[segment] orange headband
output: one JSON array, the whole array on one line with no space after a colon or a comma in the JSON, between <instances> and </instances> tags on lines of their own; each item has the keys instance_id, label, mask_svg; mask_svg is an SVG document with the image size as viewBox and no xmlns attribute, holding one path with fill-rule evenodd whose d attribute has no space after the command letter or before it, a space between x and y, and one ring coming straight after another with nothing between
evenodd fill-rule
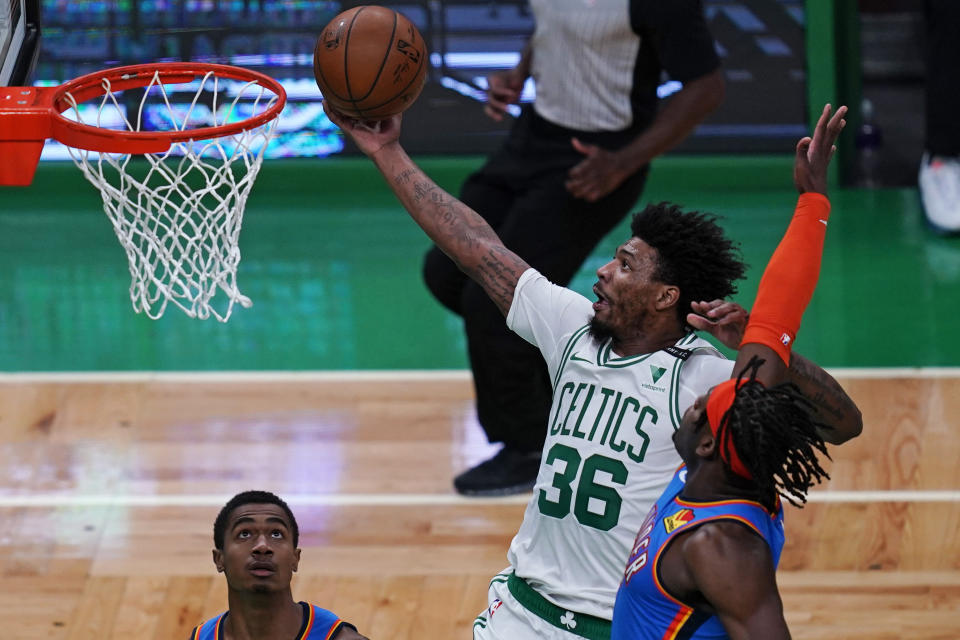
<instances>
[{"instance_id":1,"label":"orange headband","mask_svg":"<svg viewBox=\"0 0 960 640\"><path fill-rule=\"evenodd\" d=\"M714 387L710 393L706 407L708 422L715 439L723 418L733 403L737 387L735 379L730 379ZM752 477L749 471L743 463L735 449L730 438L725 436L723 443L717 442L721 458L726 461L732 471L738 475L748 479Z\"/></svg>"}]
</instances>

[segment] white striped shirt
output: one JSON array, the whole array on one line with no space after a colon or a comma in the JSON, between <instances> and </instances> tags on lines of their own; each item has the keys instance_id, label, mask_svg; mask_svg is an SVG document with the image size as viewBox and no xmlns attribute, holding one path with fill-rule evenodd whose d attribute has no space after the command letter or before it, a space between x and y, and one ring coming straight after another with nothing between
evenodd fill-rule
<instances>
[{"instance_id":1,"label":"white striped shirt","mask_svg":"<svg viewBox=\"0 0 960 640\"><path fill-rule=\"evenodd\" d=\"M531 74L536 84L535 110L544 119L569 129L584 131L620 131L648 126L656 109L656 88L663 70L674 79L684 82L712 71L719 65L713 42L705 23L700 0L529 0L537 23L530 44L532 48Z\"/></svg>"},{"instance_id":2,"label":"white striped shirt","mask_svg":"<svg viewBox=\"0 0 960 640\"><path fill-rule=\"evenodd\" d=\"M630 101L634 69L640 46L640 37L631 29L628 0L530 0L536 19L536 27L532 39L533 56L531 70L537 89L535 108L539 115L555 124L582 131L614 131L628 128L632 124L633 113Z\"/></svg>"}]
</instances>

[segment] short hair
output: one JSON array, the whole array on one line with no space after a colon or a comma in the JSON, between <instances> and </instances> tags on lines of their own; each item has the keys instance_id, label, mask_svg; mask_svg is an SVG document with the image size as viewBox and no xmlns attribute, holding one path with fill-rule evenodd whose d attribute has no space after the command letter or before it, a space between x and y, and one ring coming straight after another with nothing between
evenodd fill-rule
<instances>
[{"instance_id":1,"label":"short hair","mask_svg":"<svg viewBox=\"0 0 960 640\"><path fill-rule=\"evenodd\" d=\"M273 504L279 506L289 518L292 531L293 546L298 548L299 532L298 525L292 512L286 502L272 492L253 490L237 494L226 503L217 516L214 525L213 534L215 549L223 550L228 520L231 513L238 507L248 504Z\"/></svg>"},{"instance_id":2,"label":"short hair","mask_svg":"<svg viewBox=\"0 0 960 640\"><path fill-rule=\"evenodd\" d=\"M806 502L806 492L814 484L830 477L820 465L816 453L829 457L821 432L832 428L816 419L817 409L793 383L784 383L769 387L756 380L757 371L764 361L755 355L738 377L736 394L729 409L722 417L716 432L718 451L724 451L731 443L759 491L759 501L771 511L775 511L777 494L781 495L795 506L800 507ZM725 459L723 464L733 477L737 477L728 463Z\"/></svg>"},{"instance_id":3,"label":"short hair","mask_svg":"<svg viewBox=\"0 0 960 640\"><path fill-rule=\"evenodd\" d=\"M650 204L633 216L630 233L656 250L658 259L657 270L652 277L660 282L678 286L680 293L676 310L680 322L686 326L686 316L691 310L691 302L725 299L737 292L736 281L743 278L746 270L739 248L726 236L715 215L696 211L682 211L678 205L663 202L656 204Z\"/></svg>"}]
</instances>

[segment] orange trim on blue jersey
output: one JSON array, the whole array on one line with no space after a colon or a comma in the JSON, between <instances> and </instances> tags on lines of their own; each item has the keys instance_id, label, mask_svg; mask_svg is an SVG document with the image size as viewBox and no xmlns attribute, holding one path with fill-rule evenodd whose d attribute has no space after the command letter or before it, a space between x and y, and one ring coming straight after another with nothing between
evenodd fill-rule
<instances>
[{"instance_id":1,"label":"orange trim on blue jersey","mask_svg":"<svg viewBox=\"0 0 960 640\"><path fill-rule=\"evenodd\" d=\"M335 632L339 629L343 622L343 620L338 618L331 627L325 639L326 640L330 640L333 636Z\"/></svg>"},{"instance_id":2,"label":"orange trim on blue jersey","mask_svg":"<svg viewBox=\"0 0 960 640\"><path fill-rule=\"evenodd\" d=\"M730 504L749 504L758 506L770 513L763 505L756 501L744 500L733 500L710 502L700 502L698 503L683 501L679 494L673 499L679 504L686 506L708 506ZM771 516L776 518L781 506L781 500L779 495L775 495L775 508ZM686 463L681 463L674 471L674 476L681 470L686 468Z\"/></svg>"},{"instance_id":3,"label":"orange trim on blue jersey","mask_svg":"<svg viewBox=\"0 0 960 640\"><path fill-rule=\"evenodd\" d=\"M220 627L222 619L226 616L226 612L217 616L214 626L214 631L213 636L215 640L220 640ZM208 623L213 621L211 620L207 620L198 625L195 629L191 640L200 640L200 635L204 627Z\"/></svg>"},{"instance_id":4,"label":"orange trim on blue jersey","mask_svg":"<svg viewBox=\"0 0 960 640\"><path fill-rule=\"evenodd\" d=\"M314 623L315 614L314 609L312 604L307 603L307 607L308 611L306 624L305 624L303 633L299 636L298 640L303 640L309 637L312 628Z\"/></svg>"},{"instance_id":5,"label":"orange trim on blue jersey","mask_svg":"<svg viewBox=\"0 0 960 640\"><path fill-rule=\"evenodd\" d=\"M686 622L693 613L693 609L684 606L676 615L668 627L661 640L675 640L679 631L681 631Z\"/></svg>"},{"instance_id":6,"label":"orange trim on blue jersey","mask_svg":"<svg viewBox=\"0 0 960 640\"><path fill-rule=\"evenodd\" d=\"M678 496L674 500L677 504L688 507L709 507L740 504L760 507L765 512L773 518L776 518L779 510L779 495L777 498L777 511L771 512L764 506L757 501L734 499L728 500L701 502L692 502L684 500Z\"/></svg>"},{"instance_id":7,"label":"orange trim on blue jersey","mask_svg":"<svg viewBox=\"0 0 960 640\"><path fill-rule=\"evenodd\" d=\"M775 510L771 512L765 506L758 502L750 500L730 500L703 502L691 502L683 500L678 496L673 500L678 504L689 507L707 507L739 504L756 506L760 508L765 512L774 520L778 517L781 506L780 495L775 496Z\"/></svg>"},{"instance_id":8,"label":"orange trim on blue jersey","mask_svg":"<svg viewBox=\"0 0 960 640\"><path fill-rule=\"evenodd\" d=\"M694 502L685 500L678 496L673 501L684 506L698 507L709 507L736 504L746 504L763 508L761 504L758 502L750 500L736 499L713 501ZM765 507L763 511L767 511Z\"/></svg>"},{"instance_id":9,"label":"orange trim on blue jersey","mask_svg":"<svg viewBox=\"0 0 960 640\"><path fill-rule=\"evenodd\" d=\"M668 542L675 536L672 532L661 546L657 553L652 560L651 569L651 575L654 583L662 595L679 606L684 609L690 609L690 607L669 594L662 585L659 580L659 574L657 570L660 556L668 546ZM678 531L685 530L685 525L675 530L674 534Z\"/></svg>"}]
</instances>

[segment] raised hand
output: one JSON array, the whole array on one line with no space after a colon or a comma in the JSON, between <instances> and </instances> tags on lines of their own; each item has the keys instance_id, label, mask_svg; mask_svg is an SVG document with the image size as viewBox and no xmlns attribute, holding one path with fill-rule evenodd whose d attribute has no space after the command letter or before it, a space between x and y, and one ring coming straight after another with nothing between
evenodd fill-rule
<instances>
[{"instance_id":1,"label":"raised hand","mask_svg":"<svg viewBox=\"0 0 960 640\"><path fill-rule=\"evenodd\" d=\"M398 114L384 120L367 122L362 121L351 118L333 109L327 101L323 101L323 108L329 119L341 129L344 133L352 138L359 149L367 155L371 156L384 147L398 140L400 135L402 114Z\"/></svg>"},{"instance_id":2,"label":"raised hand","mask_svg":"<svg viewBox=\"0 0 960 640\"><path fill-rule=\"evenodd\" d=\"M739 349L749 315L743 307L736 303L717 299L709 302L691 302L692 313L688 314L686 319L688 324L698 330L706 331L715 337L725 346L734 350Z\"/></svg>"},{"instance_id":3,"label":"raised hand","mask_svg":"<svg viewBox=\"0 0 960 640\"><path fill-rule=\"evenodd\" d=\"M818 121L812 137L804 137L797 143L794 170L794 183L799 193L814 192L826 195L827 189L827 168L836 148L835 143L846 122L844 118L847 112L847 106L840 106L831 118L831 104L826 104Z\"/></svg>"}]
</instances>

